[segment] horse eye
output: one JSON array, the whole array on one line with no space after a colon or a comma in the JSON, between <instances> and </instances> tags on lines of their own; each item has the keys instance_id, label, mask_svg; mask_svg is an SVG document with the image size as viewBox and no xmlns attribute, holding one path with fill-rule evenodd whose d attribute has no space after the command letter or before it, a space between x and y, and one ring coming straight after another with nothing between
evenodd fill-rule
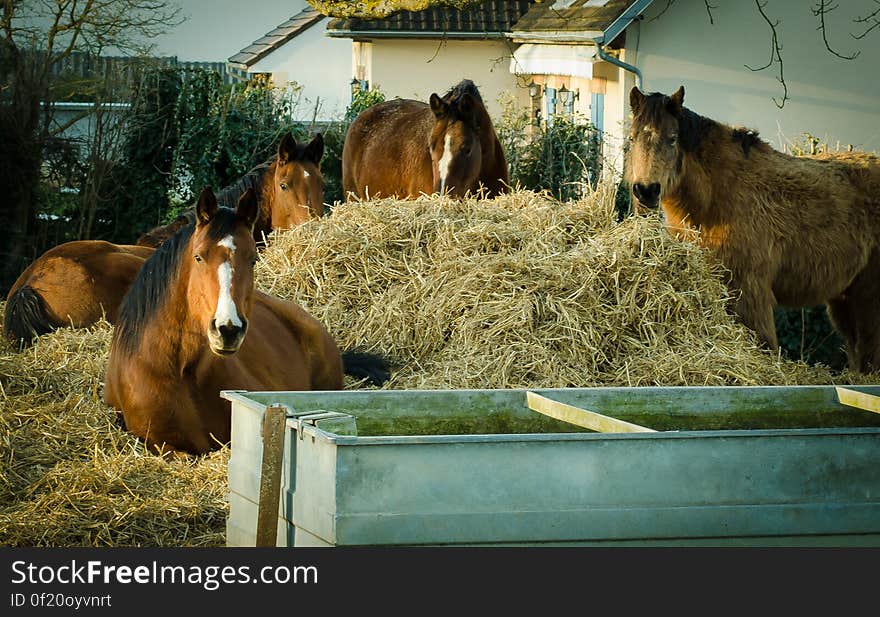
<instances>
[{"instance_id":1,"label":"horse eye","mask_svg":"<svg viewBox=\"0 0 880 617\"><path fill-rule=\"evenodd\" d=\"M669 137L669 144L674 146L675 145L677 141L677 137L673 135Z\"/></svg>"},{"instance_id":2,"label":"horse eye","mask_svg":"<svg viewBox=\"0 0 880 617\"><path fill-rule=\"evenodd\" d=\"M285 191L288 190L288 184L285 182L281 182L280 185L281 190Z\"/></svg>"},{"instance_id":3,"label":"horse eye","mask_svg":"<svg viewBox=\"0 0 880 617\"><path fill-rule=\"evenodd\" d=\"M201 263L203 262L203 259L201 255L197 254L194 257L196 262Z\"/></svg>"}]
</instances>

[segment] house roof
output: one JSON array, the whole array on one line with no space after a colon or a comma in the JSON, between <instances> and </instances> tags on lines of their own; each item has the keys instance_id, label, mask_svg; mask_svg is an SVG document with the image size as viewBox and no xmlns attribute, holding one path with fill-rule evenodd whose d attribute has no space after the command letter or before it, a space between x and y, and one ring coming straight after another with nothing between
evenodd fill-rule
<instances>
[{"instance_id":1,"label":"house roof","mask_svg":"<svg viewBox=\"0 0 880 617\"><path fill-rule=\"evenodd\" d=\"M306 8L257 40L227 60L233 66L240 69L246 69L256 63L267 55L319 21L325 17L313 8Z\"/></svg>"},{"instance_id":2,"label":"house roof","mask_svg":"<svg viewBox=\"0 0 880 617\"><path fill-rule=\"evenodd\" d=\"M528 12L517 21L511 35L514 40L532 42L581 42L599 38L609 44L631 21L651 4L651 0L546 0L532 6Z\"/></svg>"},{"instance_id":3,"label":"house roof","mask_svg":"<svg viewBox=\"0 0 880 617\"><path fill-rule=\"evenodd\" d=\"M420 11L400 11L382 19L334 19L327 25L327 36L351 38L365 37L374 38L498 38L504 37L524 14L535 4L534 0L493 1L484 2L476 7L461 10L452 8L433 8Z\"/></svg>"}]
</instances>

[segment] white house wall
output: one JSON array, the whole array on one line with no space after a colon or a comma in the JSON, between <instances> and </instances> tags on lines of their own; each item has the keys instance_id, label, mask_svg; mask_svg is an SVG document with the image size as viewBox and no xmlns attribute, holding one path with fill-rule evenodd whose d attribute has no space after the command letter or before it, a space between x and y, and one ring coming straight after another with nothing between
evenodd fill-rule
<instances>
[{"instance_id":1,"label":"white house wall","mask_svg":"<svg viewBox=\"0 0 880 617\"><path fill-rule=\"evenodd\" d=\"M272 73L275 86L283 86L289 82L295 82L303 87L296 110L297 119L311 120L318 105L317 121L339 120L350 102L351 58L352 40L329 38L324 35L329 18L313 25L247 69L251 73Z\"/></svg>"},{"instance_id":2,"label":"white house wall","mask_svg":"<svg viewBox=\"0 0 880 617\"><path fill-rule=\"evenodd\" d=\"M678 0L658 18L654 19L668 3L655 1L642 21L628 29L626 44L636 52L636 64L643 72L645 90L669 93L684 84L686 92L685 105L700 114L724 122L758 129L763 137L779 149L788 142L802 143L805 131L834 146L851 144L858 149L880 151L880 82L877 78L877 66L880 59L880 35L876 32L859 41L850 37L862 27L851 22L852 17L865 15L878 8L874 0L846 0L827 17L829 42L836 51L845 54L860 50L860 55L852 61L833 56L825 47L810 7L816 3L769 1L765 10L771 18L780 20L779 31L789 99L780 110L772 99L783 97L775 66L756 73L743 66L763 67L770 58L770 31L752 2L719 2L713 4L714 25L710 25L703 0Z\"/></svg>"},{"instance_id":3,"label":"white house wall","mask_svg":"<svg viewBox=\"0 0 880 617\"><path fill-rule=\"evenodd\" d=\"M479 89L490 115L495 118L501 114L498 98L504 91L515 95L520 106L528 107L528 92L526 87L517 87L517 77L509 72L509 65L514 46L505 41L464 41L382 40L373 40L370 85L378 87L388 99L396 97L427 101L431 93L442 94L464 78L471 79Z\"/></svg>"}]
</instances>

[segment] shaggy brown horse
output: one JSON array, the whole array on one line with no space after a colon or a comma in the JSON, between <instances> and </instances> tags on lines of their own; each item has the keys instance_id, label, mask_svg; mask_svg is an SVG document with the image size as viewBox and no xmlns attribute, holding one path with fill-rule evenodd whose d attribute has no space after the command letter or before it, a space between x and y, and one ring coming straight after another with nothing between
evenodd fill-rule
<instances>
[{"instance_id":1,"label":"shaggy brown horse","mask_svg":"<svg viewBox=\"0 0 880 617\"><path fill-rule=\"evenodd\" d=\"M258 215L254 228L255 239L260 243L272 230L292 228L311 219L322 217L324 210L324 182L320 167L320 163L324 153L323 134L317 133L309 143L298 143L288 131L280 140L277 153L267 162L253 169L233 185L222 190L217 196L220 206L234 207L240 195L249 188L255 191L258 201ZM145 233L137 241L137 245L157 247L181 228L193 223L195 219L195 209L191 208L179 216L173 222Z\"/></svg>"},{"instance_id":2,"label":"shaggy brown horse","mask_svg":"<svg viewBox=\"0 0 880 617\"><path fill-rule=\"evenodd\" d=\"M51 248L34 261L22 272L9 291L4 317L4 332L7 338L21 345L27 345L36 337L63 326L86 327L95 324L102 316L113 324L122 299L144 262L153 252L152 248L127 245L118 245L102 241L72 241Z\"/></svg>"},{"instance_id":3,"label":"shaggy brown horse","mask_svg":"<svg viewBox=\"0 0 880 617\"><path fill-rule=\"evenodd\" d=\"M105 402L121 411L126 428L159 452L178 451L201 454L219 447L230 439L230 406L218 394L225 389L266 390L335 390L343 387L343 372L359 376L360 368L384 372L384 362L379 356L342 354L324 326L297 305L254 290L254 266L258 255L252 229L259 212L254 191L244 192L235 210L219 207L213 192L205 188L197 202L195 224L183 228L161 246L143 266L122 303L110 349L105 382ZM380 383L389 376L385 372L375 383Z\"/></svg>"},{"instance_id":4,"label":"shaggy brown horse","mask_svg":"<svg viewBox=\"0 0 880 617\"><path fill-rule=\"evenodd\" d=\"M414 100L392 100L377 104L363 111L353 122L347 132L342 154L342 183L346 198L409 197L440 192L460 196L484 189L489 197L508 191L508 170L503 150L476 86L469 80L463 80L442 97L432 93L428 104Z\"/></svg>"},{"instance_id":5,"label":"shaggy brown horse","mask_svg":"<svg viewBox=\"0 0 880 617\"><path fill-rule=\"evenodd\" d=\"M683 107L684 87L670 96L659 93L645 94L633 87L630 96L633 119L626 175L639 206L663 209L667 226L674 231L697 229L701 243L713 251L728 270L736 314L773 349L778 348L773 311L775 306L803 307L826 303L833 323L846 340L850 368L864 372L880 369L880 158L864 152L829 153L806 157L794 157L781 153L759 138L756 132L719 123Z\"/></svg>"}]
</instances>

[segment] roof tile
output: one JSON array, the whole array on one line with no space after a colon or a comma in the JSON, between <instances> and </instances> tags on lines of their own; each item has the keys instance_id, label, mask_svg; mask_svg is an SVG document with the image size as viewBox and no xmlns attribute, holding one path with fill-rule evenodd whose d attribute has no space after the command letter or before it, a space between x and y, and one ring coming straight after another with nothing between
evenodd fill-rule
<instances>
[{"instance_id":1,"label":"roof tile","mask_svg":"<svg viewBox=\"0 0 880 617\"><path fill-rule=\"evenodd\" d=\"M632 4L632 0L610 0L602 6L594 6L598 3L587 0L575 0L566 8L560 8L553 2L547 0L535 5L516 23L515 32L554 32L603 31L615 20Z\"/></svg>"},{"instance_id":2,"label":"roof tile","mask_svg":"<svg viewBox=\"0 0 880 617\"><path fill-rule=\"evenodd\" d=\"M504 1L492 0L483 3L477 7L462 10L451 8L433 8L420 11L401 11L382 19L365 20L359 19L334 19L328 25L328 31L339 30L355 33L360 32L387 32L390 36L395 32L423 32L426 38L432 38L441 33L448 36L479 33L500 35L509 32L515 23L535 4L534 0L522 0Z\"/></svg>"},{"instance_id":3,"label":"roof tile","mask_svg":"<svg viewBox=\"0 0 880 617\"><path fill-rule=\"evenodd\" d=\"M323 19L323 15L311 8L307 8L272 30L262 37L229 58L227 62L246 68L254 64L271 52L287 42L312 25Z\"/></svg>"}]
</instances>

